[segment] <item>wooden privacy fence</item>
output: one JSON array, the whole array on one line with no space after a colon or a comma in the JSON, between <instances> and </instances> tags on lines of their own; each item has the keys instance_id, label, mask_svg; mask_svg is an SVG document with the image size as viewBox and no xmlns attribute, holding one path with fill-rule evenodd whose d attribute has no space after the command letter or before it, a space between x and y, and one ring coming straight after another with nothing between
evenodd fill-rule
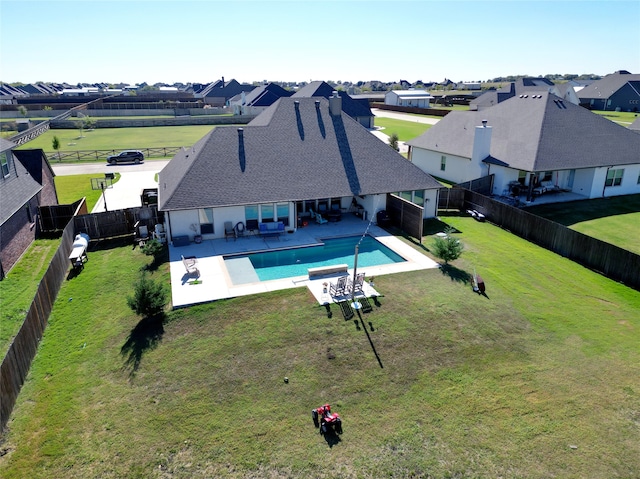
<instances>
[{"instance_id":1,"label":"wooden privacy fence","mask_svg":"<svg viewBox=\"0 0 640 479\"><path fill-rule=\"evenodd\" d=\"M423 233L423 220L424 208L393 194L388 194L387 199L386 210L390 217L393 224L408 234L421 241Z\"/></svg>"},{"instance_id":2,"label":"wooden privacy fence","mask_svg":"<svg viewBox=\"0 0 640 479\"><path fill-rule=\"evenodd\" d=\"M129 235L135 233L135 225L138 221L139 223L147 226L150 233L154 230L155 224L161 223L157 209L157 205L152 205L145 207L139 207L75 216L73 222L75 231L85 233L93 240Z\"/></svg>"},{"instance_id":3,"label":"wooden privacy fence","mask_svg":"<svg viewBox=\"0 0 640 479\"><path fill-rule=\"evenodd\" d=\"M47 159L51 162L54 161L60 162L79 161L86 161L105 160L108 156L117 154L121 150L80 150L78 151L66 151L46 152ZM145 158L160 158L173 157L183 147L157 147L155 148L137 148L144 154Z\"/></svg>"},{"instance_id":4,"label":"wooden privacy fence","mask_svg":"<svg viewBox=\"0 0 640 479\"><path fill-rule=\"evenodd\" d=\"M47 233L62 230L74 216L81 214L87 214L86 198L83 198L70 205L62 205L40 206L38 208L39 212L38 216L40 223L40 231Z\"/></svg>"},{"instance_id":5,"label":"wooden privacy fence","mask_svg":"<svg viewBox=\"0 0 640 479\"><path fill-rule=\"evenodd\" d=\"M640 255L583 234L552 221L532 214L520 209L465 189L465 204L461 209L474 209L484 214L487 220L523 238L602 274L610 279L621 282L635 289L640 291Z\"/></svg>"},{"instance_id":6,"label":"wooden privacy fence","mask_svg":"<svg viewBox=\"0 0 640 479\"><path fill-rule=\"evenodd\" d=\"M11 343L0 367L0 431L4 430L16 401L21 388L26 378L32 361L36 354L39 342L47 325L49 316L58 293L69 268L69 256L74 238L73 222L69 222L63 231L60 245L38 287L36 294L20 329Z\"/></svg>"}]
</instances>

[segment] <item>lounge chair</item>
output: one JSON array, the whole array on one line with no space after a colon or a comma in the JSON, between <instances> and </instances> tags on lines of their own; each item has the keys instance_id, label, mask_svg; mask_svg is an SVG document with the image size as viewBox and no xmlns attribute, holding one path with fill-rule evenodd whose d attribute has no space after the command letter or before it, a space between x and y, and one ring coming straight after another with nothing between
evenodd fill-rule
<instances>
[{"instance_id":1,"label":"lounge chair","mask_svg":"<svg viewBox=\"0 0 640 479\"><path fill-rule=\"evenodd\" d=\"M199 270L197 266L197 260L195 256L187 257L186 258L182 255L181 254L182 261L188 274L190 275L194 275L197 277L201 276L200 275Z\"/></svg>"},{"instance_id":2,"label":"lounge chair","mask_svg":"<svg viewBox=\"0 0 640 479\"><path fill-rule=\"evenodd\" d=\"M316 213L316 222L319 224L323 224L328 223L328 220L327 220L323 218L322 217L320 213Z\"/></svg>"},{"instance_id":3,"label":"lounge chair","mask_svg":"<svg viewBox=\"0 0 640 479\"><path fill-rule=\"evenodd\" d=\"M236 232L233 226L232 222L228 221L224 223L225 231L225 239L227 242L229 237L233 237L235 241L236 237Z\"/></svg>"},{"instance_id":4,"label":"lounge chair","mask_svg":"<svg viewBox=\"0 0 640 479\"><path fill-rule=\"evenodd\" d=\"M348 293L353 294L363 291L363 285L364 281L365 273L358 273L356 276L355 283L349 276L348 283L346 289Z\"/></svg>"},{"instance_id":5,"label":"lounge chair","mask_svg":"<svg viewBox=\"0 0 640 479\"><path fill-rule=\"evenodd\" d=\"M335 284L330 282L330 296L341 296L345 295L345 291L347 283L349 276L343 276L339 277Z\"/></svg>"}]
</instances>

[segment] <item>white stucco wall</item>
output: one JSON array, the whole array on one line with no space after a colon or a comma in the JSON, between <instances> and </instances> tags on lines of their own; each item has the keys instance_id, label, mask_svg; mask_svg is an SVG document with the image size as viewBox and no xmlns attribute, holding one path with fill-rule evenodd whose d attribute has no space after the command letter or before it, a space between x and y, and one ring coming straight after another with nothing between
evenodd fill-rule
<instances>
[{"instance_id":1,"label":"white stucco wall","mask_svg":"<svg viewBox=\"0 0 640 479\"><path fill-rule=\"evenodd\" d=\"M487 167L483 164L472 164L470 159L454 155L450 155L414 147L411 147L411 161L422 170L431 175L457 183L469 181L478 178L487 174ZM446 164L444 172L441 169L441 157L446 156Z\"/></svg>"}]
</instances>

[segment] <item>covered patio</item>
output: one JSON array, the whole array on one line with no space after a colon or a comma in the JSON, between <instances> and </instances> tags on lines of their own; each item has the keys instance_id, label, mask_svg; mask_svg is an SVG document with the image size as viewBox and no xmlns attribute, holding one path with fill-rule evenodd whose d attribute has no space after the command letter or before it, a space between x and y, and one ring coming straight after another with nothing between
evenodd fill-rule
<instances>
[{"instance_id":1,"label":"covered patio","mask_svg":"<svg viewBox=\"0 0 640 479\"><path fill-rule=\"evenodd\" d=\"M285 233L277 237L262 237L258 235L247 235L236 238L205 240L200 244L192 243L178 247L169 244L172 299L173 308L181 307L228 298L298 287L307 287L320 305L334 302L334 298L323 292L323 282L336 282L337 274L309 279L309 275L268 281L254 281L235 285L224 261L224 255L229 255L317 245L327 238L368 234L403 257L405 262L362 268L358 268L358 272L366 273L367 277L438 267L437 263L378 226L352 215L343 215L342 221L319 224L312 223L291 233ZM187 272L181 257L196 257L199 276ZM380 294L365 282L362 295L367 296L376 296ZM349 269L347 273L353 277L353 270Z\"/></svg>"}]
</instances>

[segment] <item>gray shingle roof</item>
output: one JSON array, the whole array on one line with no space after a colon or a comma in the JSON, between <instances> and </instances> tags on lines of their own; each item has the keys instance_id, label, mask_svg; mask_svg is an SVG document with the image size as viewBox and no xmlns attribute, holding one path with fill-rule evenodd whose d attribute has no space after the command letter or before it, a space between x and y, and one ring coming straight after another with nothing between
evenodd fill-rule
<instances>
[{"instance_id":1,"label":"gray shingle roof","mask_svg":"<svg viewBox=\"0 0 640 479\"><path fill-rule=\"evenodd\" d=\"M342 108L344 112L353 118L366 117L371 117L373 116L367 100L356 100L352 98L343 90L338 92L342 99ZM325 82L321 81L314 81L299 89L293 96L296 98L321 97L327 98L331 97L334 90L332 86Z\"/></svg>"},{"instance_id":2,"label":"gray shingle roof","mask_svg":"<svg viewBox=\"0 0 640 479\"><path fill-rule=\"evenodd\" d=\"M408 142L410 146L432 150L447 154L471 158L475 127L480 125L485 118L492 129L490 154L494 161L500 161L512 168L528 171L544 171L640 163L640 136L630 130L585 109L565 101L550 93L541 92L525 97L516 96L497 105L482 111L452 112L421 136Z\"/></svg>"},{"instance_id":3,"label":"gray shingle roof","mask_svg":"<svg viewBox=\"0 0 640 479\"><path fill-rule=\"evenodd\" d=\"M583 101L588 99L595 98L597 99L609 97L620 89L628 82L640 82L640 74L634 74L617 72L612 74L607 75L603 78L588 85L577 92L578 97Z\"/></svg>"},{"instance_id":4,"label":"gray shingle roof","mask_svg":"<svg viewBox=\"0 0 640 479\"><path fill-rule=\"evenodd\" d=\"M10 152L6 152L9 157L10 174L5 178L0 178L0 224L4 224L7 220L21 208L42 189L42 185L30 174L26 166ZM2 141L1 145L2 151L5 151L6 143L12 143L7 141Z\"/></svg>"},{"instance_id":5,"label":"gray shingle roof","mask_svg":"<svg viewBox=\"0 0 640 479\"><path fill-rule=\"evenodd\" d=\"M242 137L236 127L218 127L203 138L194 147L177 154L159 174L159 207L163 210L187 209L359 195L438 188L440 184L374 136L364 127L344 113L334 117L329 114L329 103L325 98L280 98L242 130Z\"/></svg>"}]
</instances>

